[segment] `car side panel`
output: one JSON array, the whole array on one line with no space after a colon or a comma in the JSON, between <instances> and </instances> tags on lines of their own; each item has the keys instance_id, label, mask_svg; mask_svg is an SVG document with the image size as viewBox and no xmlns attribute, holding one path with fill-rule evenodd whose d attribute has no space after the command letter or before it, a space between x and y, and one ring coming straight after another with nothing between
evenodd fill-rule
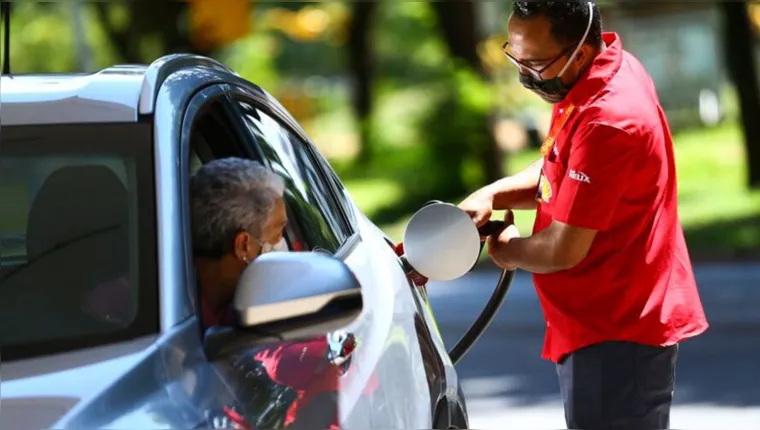
<instances>
[{"instance_id":1,"label":"car side panel","mask_svg":"<svg viewBox=\"0 0 760 430\"><path fill-rule=\"evenodd\" d=\"M431 428L430 393L427 382L424 359L420 351L417 330L417 310L405 276L399 267L395 256L381 236L377 235L373 225L365 219L358 223L362 241L345 261L356 274L362 285L365 308L361 316L348 330L356 334L358 344L352 366L341 387L340 406L342 426L350 428Z\"/></svg>"},{"instance_id":2,"label":"car side panel","mask_svg":"<svg viewBox=\"0 0 760 430\"><path fill-rule=\"evenodd\" d=\"M0 423L2 428L45 428L174 429L211 428L215 417L220 416L224 406L235 404L235 400L214 369L205 359L199 337L197 319L193 318L165 335L157 338L149 338L21 362L16 362L3 366L3 400L0 406Z\"/></svg>"},{"instance_id":3,"label":"car side panel","mask_svg":"<svg viewBox=\"0 0 760 430\"><path fill-rule=\"evenodd\" d=\"M397 263L393 270L402 274L416 308L415 321L415 327L419 349L422 355L429 394L433 428L448 428L449 424L456 424L458 428L466 428L468 423L465 399L462 393L455 367L451 361L441 335L437 327L425 286L416 286L406 278L394 251L391 251L390 241L385 234L363 215L355 205L351 202L357 218L361 220L364 227L363 236L371 236L382 239L387 245L373 250L377 254L384 253L392 256Z\"/></svg>"},{"instance_id":4,"label":"car side panel","mask_svg":"<svg viewBox=\"0 0 760 430\"><path fill-rule=\"evenodd\" d=\"M186 287L192 280L185 261L187 242L183 239L185 232L182 228L181 200L182 188L180 165L181 149L179 143L181 138L184 114L192 98L204 88L217 84L244 82L241 78L207 67L192 67L175 72L164 80L158 92L155 106L154 123L156 186L156 204L158 223L159 279L161 291L161 329L165 331L190 317L196 309L195 300Z\"/></svg>"}]
</instances>

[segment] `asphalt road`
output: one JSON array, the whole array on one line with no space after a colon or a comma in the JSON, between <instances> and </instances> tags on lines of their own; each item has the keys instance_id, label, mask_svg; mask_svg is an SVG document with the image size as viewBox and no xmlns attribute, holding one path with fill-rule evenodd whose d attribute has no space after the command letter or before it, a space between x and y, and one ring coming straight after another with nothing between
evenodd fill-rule
<instances>
[{"instance_id":1,"label":"asphalt road","mask_svg":"<svg viewBox=\"0 0 760 430\"><path fill-rule=\"evenodd\" d=\"M675 398L670 427L677 429L760 429L760 266L699 266L696 270L701 295L711 327L705 334L681 344L677 369ZM502 309L494 322L478 343L457 367L467 397L471 428L516 429L553 429L565 427L561 402L554 365L540 358L544 323L539 305L529 275L521 273L517 277ZM451 347L470 325L489 296L498 276L498 270L485 268L477 270L455 282L428 285L428 289L437 320L447 346Z\"/></svg>"}]
</instances>

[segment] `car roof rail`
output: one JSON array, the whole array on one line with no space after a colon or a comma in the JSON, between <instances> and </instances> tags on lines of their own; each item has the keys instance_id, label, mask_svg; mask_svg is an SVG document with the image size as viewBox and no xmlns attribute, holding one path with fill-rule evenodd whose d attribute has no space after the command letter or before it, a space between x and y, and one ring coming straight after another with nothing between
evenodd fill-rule
<instances>
[{"instance_id":1,"label":"car roof rail","mask_svg":"<svg viewBox=\"0 0 760 430\"><path fill-rule=\"evenodd\" d=\"M158 92L164 81L172 74L180 70L190 67L204 67L213 69L224 73L228 73L236 76L240 76L227 66L213 59L199 55L189 54L172 54L161 57L149 65L145 71L145 76L143 81L139 99L138 113L142 115L153 113Z\"/></svg>"}]
</instances>

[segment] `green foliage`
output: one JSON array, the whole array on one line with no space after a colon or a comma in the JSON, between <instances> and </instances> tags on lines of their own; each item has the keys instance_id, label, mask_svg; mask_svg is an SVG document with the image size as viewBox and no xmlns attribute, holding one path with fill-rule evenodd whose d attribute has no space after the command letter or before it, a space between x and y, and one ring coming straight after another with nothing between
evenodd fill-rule
<instances>
[{"instance_id":1,"label":"green foliage","mask_svg":"<svg viewBox=\"0 0 760 430\"><path fill-rule=\"evenodd\" d=\"M26 1L24 2L14 2L12 11L11 40L11 67L13 73L62 73L98 70L118 63L118 57L111 47L100 24L96 19L92 4L86 3L79 4L81 8L84 40L82 45L83 51L78 53L74 33L72 4L63 2L45 3ZM89 56L89 70L83 70L78 61L78 54L85 58Z\"/></svg>"},{"instance_id":2,"label":"green foliage","mask_svg":"<svg viewBox=\"0 0 760 430\"><path fill-rule=\"evenodd\" d=\"M746 168L740 128L736 122L728 122L718 127L697 129L678 133L674 136L678 177L679 197L679 213L692 257L696 260L757 258L760 254L760 191L749 191L744 184ZM376 222L380 222L375 216L378 212L377 205L369 195L364 194L394 187L391 178L363 179L359 187L352 181L347 181L346 185L359 206ZM512 174L518 172L539 158L537 150L525 150L509 158L504 170ZM390 222L383 223L383 230L393 238L399 240L410 215L416 208L411 209ZM535 213L532 211L515 211L516 224L524 236L531 232ZM395 190L396 201L386 200L381 203L391 207L401 205L398 190ZM465 193L448 201L456 202L465 197ZM493 218L500 219L504 215L498 211Z\"/></svg>"},{"instance_id":3,"label":"green foliage","mask_svg":"<svg viewBox=\"0 0 760 430\"><path fill-rule=\"evenodd\" d=\"M440 87L439 98L428 116L423 119L420 128L425 131L421 144L426 149L428 161L412 193L421 195L414 200L428 198L432 196L443 199L461 195L469 189L483 184L485 177L479 156L491 143L491 133L489 129L488 119L493 103L487 85L482 78L465 66L458 65L453 67L450 77L444 81ZM468 166L469 184L465 176L465 165Z\"/></svg>"},{"instance_id":4,"label":"green foliage","mask_svg":"<svg viewBox=\"0 0 760 430\"><path fill-rule=\"evenodd\" d=\"M76 59L74 53L74 42L70 16L67 6L63 3L47 4L32 2L13 3L11 31L11 67L13 73L34 73L67 72L76 70Z\"/></svg>"},{"instance_id":5,"label":"green foliage","mask_svg":"<svg viewBox=\"0 0 760 430\"><path fill-rule=\"evenodd\" d=\"M273 91L280 82L280 77L273 60L277 52L280 43L276 36L268 34L255 33L250 36L219 52L218 58L237 72L244 78L253 82L269 91Z\"/></svg>"},{"instance_id":6,"label":"green foliage","mask_svg":"<svg viewBox=\"0 0 760 430\"><path fill-rule=\"evenodd\" d=\"M460 64L450 57L440 34L434 10L425 2L403 2L382 5L379 9L374 23L375 61L377 65L375 91L377 106L372 118L370 141L364 143L372 146L375 156L371 166L352 166L337 162L338 168L345 177L366 177L379 176L391 178L403 192L401 205L388 211L381 209L377 216L383 219L392 219L402 213L404 208L417 206L432 197L443 199L460 195L465 189L483 184L485 176L481 158L492 143L489 117L494 106L494 99L489 83L466 64Z\"/></svg>"},{"instance_id":7,"label":"green foliage","mask_svg":"<svg viewBox=\"0 0 760 430\"><path fill-rule=\"evenodd\" d=\"M377 66L377 74L380 79L380 92L393 88L403 87L419 84L426 84L446 76L451 61L444 42L439 36L436 18L432 9L426 2L390 2L382 5L377 11L373 32L374 50Z\"/></svg>"}]
</instances>

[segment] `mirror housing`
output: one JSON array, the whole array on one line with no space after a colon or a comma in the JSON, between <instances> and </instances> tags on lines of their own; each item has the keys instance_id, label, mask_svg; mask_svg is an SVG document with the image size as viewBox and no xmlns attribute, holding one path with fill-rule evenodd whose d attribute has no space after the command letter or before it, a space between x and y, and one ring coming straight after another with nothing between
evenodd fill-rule
<instances>
[{"instance_id":1,"label":"mirror housing","mask_svg":"<svg viewBox=\"0 0 760 430\"><path fill-rule=\"evenodd\" d=\"M357 318L363 309L363 302L359 281L344 262L328 254L320 252L272 252L257 257L244 271L239 280L233 304L237 319L237 327L217 326L208 328L204 335L204 351L209 360L216 361L246 349L275 342L323 336L335 331L343 329Z\"/></svg>"},{"instance_id":2,"label":"mirror housing","mask_svg":"<svg viewBox=\"0 0 760 430\"><path fill-rule=\"evenodd\" d=\"M342 261L324 253L298 252L274 252L261 255L246 268L239 280L234 300L239 326L245 328L299 320L321 320L328 316L325 314L340 310L341 320L345 319L347 313L356 316L361 312L362 306L360 283L349 267Z\"/></svg>"}]
</instances>

